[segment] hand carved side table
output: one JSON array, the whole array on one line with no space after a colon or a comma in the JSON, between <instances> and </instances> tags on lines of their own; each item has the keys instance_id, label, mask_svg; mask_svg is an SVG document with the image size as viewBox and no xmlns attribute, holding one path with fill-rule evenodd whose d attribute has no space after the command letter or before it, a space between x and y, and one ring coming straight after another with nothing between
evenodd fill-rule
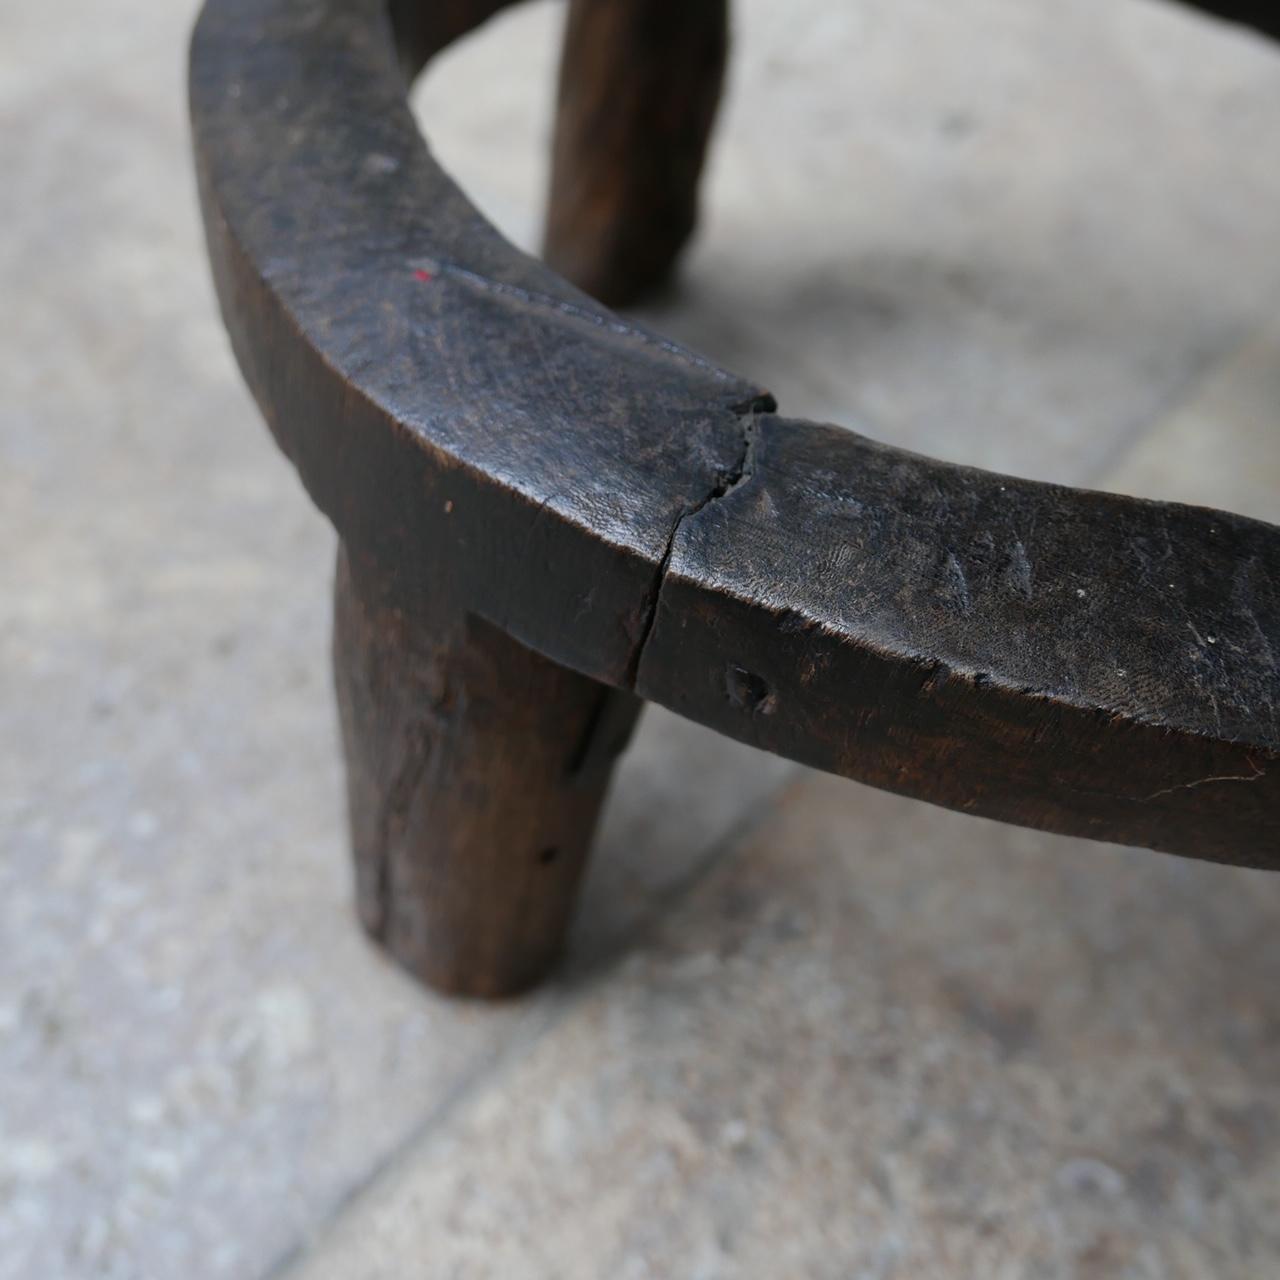
<instances>
[{"instance_id":1,"label":"hand carved side table","mask_svg":"<svg viewBox=\"0 0 1280 1280\"><path fill-rule=\"evenodd\" d=\"M450 991L496 995L533 984L557 955L611 770L646 699L746 742L867 783L1000 820L1219 861L1280 869L1280 529L1232 514L1061 488L944 464L836 428L781 417L767 392L628 322L504 241L431 158L405 104L407 77L444 45L504 6L495 0L209 0L193 37L191 103L200 190L218 293L237 358L276 439L339 534L334 648L361 916L367 929L420 979ZM623 302L664 274L693 225L698 174L719 91L727 41L723 0L572 0L562 76L548 239L548 261L605 302ZM1222 1L1202 6L1280 33L1276 7Z\"/></svg>"}]
</instances>

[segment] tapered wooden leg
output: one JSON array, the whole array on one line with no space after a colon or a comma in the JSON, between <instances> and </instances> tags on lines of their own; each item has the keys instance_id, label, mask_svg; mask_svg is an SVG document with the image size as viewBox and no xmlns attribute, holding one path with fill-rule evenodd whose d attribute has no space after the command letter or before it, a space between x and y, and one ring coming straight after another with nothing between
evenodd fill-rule
<instances>
[{"instance_id":1,"label":"tapered wooden leg","mask_svg":"<svg viewBox=\"0 0 1280 1280\"><path fill-rule=\"evenodd\" d=\"M627 742L641 704L639 700L559 666L442 600L429 623L408 620L374 575L340 550L336 577L334 651L337 692L347 765L350 815L360 916L368 932L417 978L448 993L482 996L513 995L543 978L561 949L613 763Z\"/></svg>"},{"instance_id":2,"label":"tapered wooden leg","mask_svg":"<svg viewBox=\"0 0 1280 1280\"><path fill-rule=\"evenodd\" d=\"M663 281L696 221L698 182L721 90L727 49L727 0L570 0L560 79L549 210L544 255L551 266L608 305L626 304Z\"/></svg>"}]
</instances>

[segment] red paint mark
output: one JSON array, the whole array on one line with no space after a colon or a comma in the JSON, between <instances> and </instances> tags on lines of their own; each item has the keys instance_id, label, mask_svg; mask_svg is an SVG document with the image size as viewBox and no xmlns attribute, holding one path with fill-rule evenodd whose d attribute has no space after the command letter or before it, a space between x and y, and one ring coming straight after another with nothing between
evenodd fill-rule
<instances>
[{"instance_id":1,"label":"red paint mark","mask_svg":"<svg viewBox=\"0 0 1280 1280\"><path fill-rule=\"evenodd\" d=\"M414 271L414 278L419 281L425 283L431 282L434 277L432 273L424 269L419 268Z\"/></svg>"}]
</instances>

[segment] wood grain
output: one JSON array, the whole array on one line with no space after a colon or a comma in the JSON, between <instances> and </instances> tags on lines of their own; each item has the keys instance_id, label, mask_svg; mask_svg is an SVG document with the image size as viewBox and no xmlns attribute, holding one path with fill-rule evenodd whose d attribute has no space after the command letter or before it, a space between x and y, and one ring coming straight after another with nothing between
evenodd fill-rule
<instances>
[{"instance_id":1,"label":"wood grain","mask_svg":"<svg viewBox=\"0 0 1280 1280\"><path fill-rule=\"evenodd\" d=\"M335 580L334 667L345 754L360 917L369 933L420 981L459 994L490 997L517 994L540 980L559 956L613 763L625 747L641 705L638 699L552 663L441 596L432 625L406 618L371 567L353 561L341 550Z\"/></svg>"}]
</instances>

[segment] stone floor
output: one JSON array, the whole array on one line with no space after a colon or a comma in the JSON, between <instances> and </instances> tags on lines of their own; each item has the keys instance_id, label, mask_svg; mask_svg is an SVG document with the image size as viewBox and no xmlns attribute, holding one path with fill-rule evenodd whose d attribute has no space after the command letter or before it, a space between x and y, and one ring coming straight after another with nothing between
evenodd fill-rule
<instances>
[{"instance_id":1,"label":"stone floor","mask_svg":"<svg viewBox=\"0 0 1280 1280\"><path fill-rule=\"evenodd\" d=\"M417 991L366 946L353 924L325 646L332 539L263 433L228 355L206 278L186 153L182 63L189 4L66 0L0 9L0 943L0 1279L740 1278L1274 1280L1280 1264L1280 879L998 827L811 774L651 711L618 780L567 968L542 994L498 1007L448 1002ZM1280 522L1280 163L1280 56L1252 38L1150 0L738 1L738 60L709 182L705 225L678 287L646 320L772 385L788 412L836 419L907 446L1012 472L1230 507ZM512 13L444 59L414 97L439 154L509 235L535 242L558 11L541 2Z\"/></svg>"}]
</instances>

